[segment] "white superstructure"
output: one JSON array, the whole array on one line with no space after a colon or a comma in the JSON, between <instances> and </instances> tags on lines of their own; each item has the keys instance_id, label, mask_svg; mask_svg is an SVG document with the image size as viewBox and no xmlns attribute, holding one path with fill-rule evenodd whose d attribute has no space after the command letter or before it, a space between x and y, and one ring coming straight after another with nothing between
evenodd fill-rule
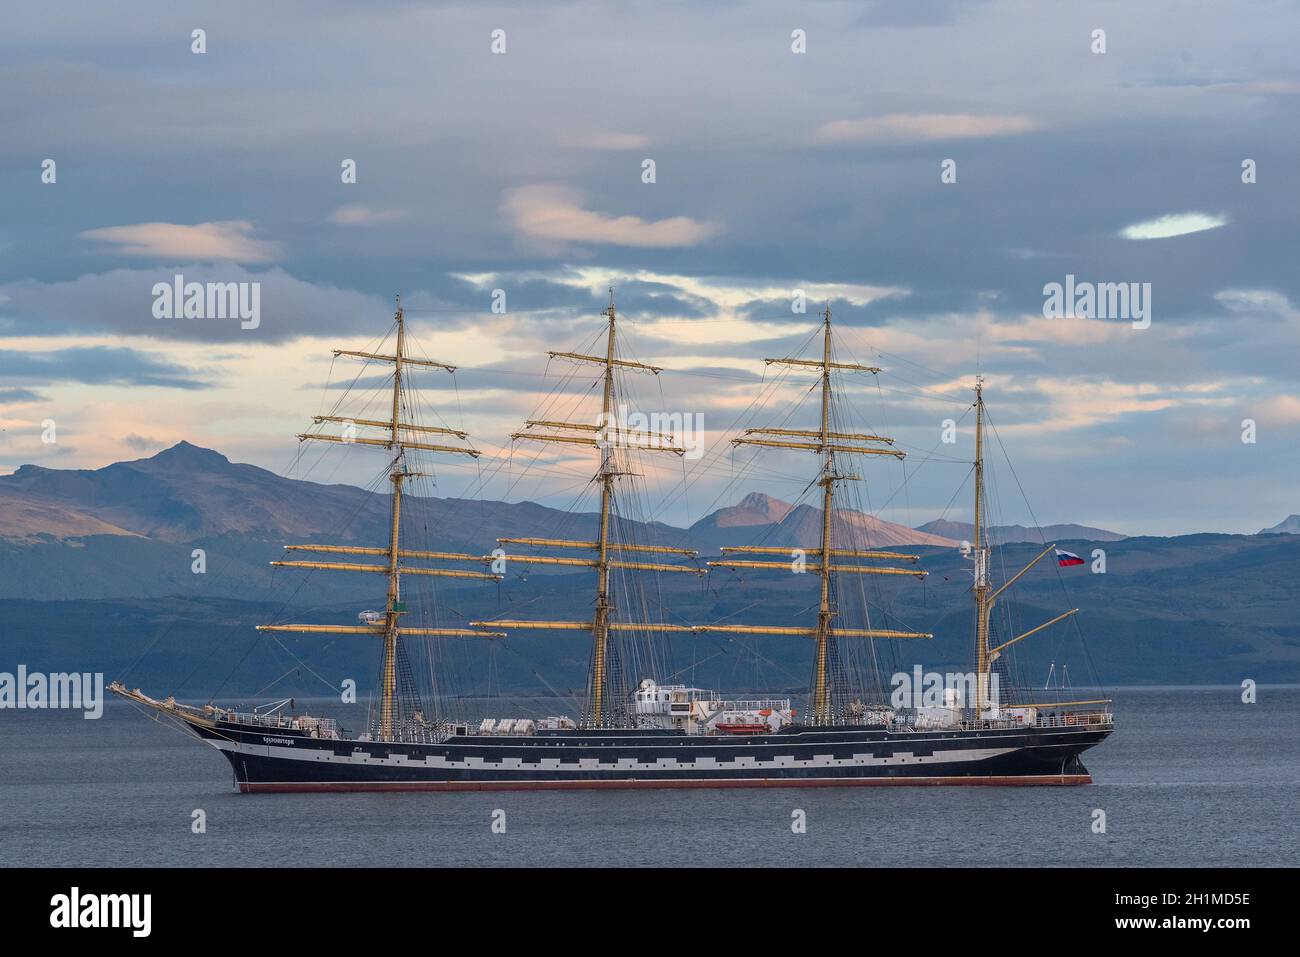
<instances>
[{"instance_id":1,"label":"white superstructure","mask_svg":"<svg viewBox=\"0 0 1300 957\"><path fill-rule=\"evenodd\" d=\"M795 713L788 699L723 699L717 692L679 684L661 685L648 678L641 681L634 695L634 713L638 727L679 729L696 733L705 732L756 733L773 732L794 721Z\"/></svg>"}]
</instances>

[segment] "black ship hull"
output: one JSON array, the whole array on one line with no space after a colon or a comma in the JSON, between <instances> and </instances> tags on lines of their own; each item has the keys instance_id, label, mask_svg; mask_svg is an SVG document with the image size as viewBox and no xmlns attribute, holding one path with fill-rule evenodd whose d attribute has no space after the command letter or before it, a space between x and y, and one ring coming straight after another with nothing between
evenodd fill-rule
<instances>
[{"instance_id":1,"label":"black ship hull","mask_svg":"<svg viewBox=\"0 0 1300 957\"><path fill-rule=\"evenodd\" d=\"M192 724L191 728L230 760L238 788L244 792L484 790L969 785L1082 785L1092 781L1079 756L1111 734L1112 725L1081 722L1076 726L916 730L860 727L789 727L778 733L746 735L700 735L636 730L573 730L514 736L458 735L438 743L418 744L315 737L308 732L223 722Z\"/></svg>"}]
</instances>

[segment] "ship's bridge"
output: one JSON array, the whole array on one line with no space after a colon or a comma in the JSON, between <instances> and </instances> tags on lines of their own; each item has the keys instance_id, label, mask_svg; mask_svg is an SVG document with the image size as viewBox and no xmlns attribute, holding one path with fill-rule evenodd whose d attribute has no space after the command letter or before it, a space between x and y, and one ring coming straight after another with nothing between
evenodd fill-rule
<instances>
[{"instance_id":1,"label":"ship's bridge","mask_svg":"<svg viewBox=\"0 0 1300 957\"><path fill-rule=\"evenodd\" d=\"M725 699L716 691L679 684L661 685L647 677L641 681L634 695L634 710L638 726L682 729L689 732L757 733L774 731L793 721L795 713L789 699Z\"/></svg>"}]
</instances>

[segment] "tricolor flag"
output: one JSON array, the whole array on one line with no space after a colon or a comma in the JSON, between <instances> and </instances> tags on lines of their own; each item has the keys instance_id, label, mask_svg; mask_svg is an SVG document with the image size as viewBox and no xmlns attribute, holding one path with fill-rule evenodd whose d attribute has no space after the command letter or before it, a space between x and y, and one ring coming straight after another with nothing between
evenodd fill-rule
<instances>
[{"instance_id":1,"label":"tricolor flag","mask_svg":"<svg viewBox=\"0 0 1300 957\"><path fill-rule=\"evenodd\" d=\"M1059 567L1065 567L1085 564L1085 560L1075 554L1065 551L1059 549L1055 549L1055 553Z\"/></svg>"}]
</instances>

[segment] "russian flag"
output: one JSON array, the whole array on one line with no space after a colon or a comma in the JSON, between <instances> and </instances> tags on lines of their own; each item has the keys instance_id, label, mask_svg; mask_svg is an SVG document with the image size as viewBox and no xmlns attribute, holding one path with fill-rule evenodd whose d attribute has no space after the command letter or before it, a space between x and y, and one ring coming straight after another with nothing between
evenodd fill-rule
<instances>
[{"instance_id":1,"label":"russian flag","mask_svg":"<svg viewBox=\"0 0 1300 957\"><path fill-rule=\"evenodd\" d=\"M1055 553L1058 563L1058 567L1065 567L1085 564L1085 560L1075 554L1065 551L1059 549L1055 549Z\"/></svg>"}]
</instances>

